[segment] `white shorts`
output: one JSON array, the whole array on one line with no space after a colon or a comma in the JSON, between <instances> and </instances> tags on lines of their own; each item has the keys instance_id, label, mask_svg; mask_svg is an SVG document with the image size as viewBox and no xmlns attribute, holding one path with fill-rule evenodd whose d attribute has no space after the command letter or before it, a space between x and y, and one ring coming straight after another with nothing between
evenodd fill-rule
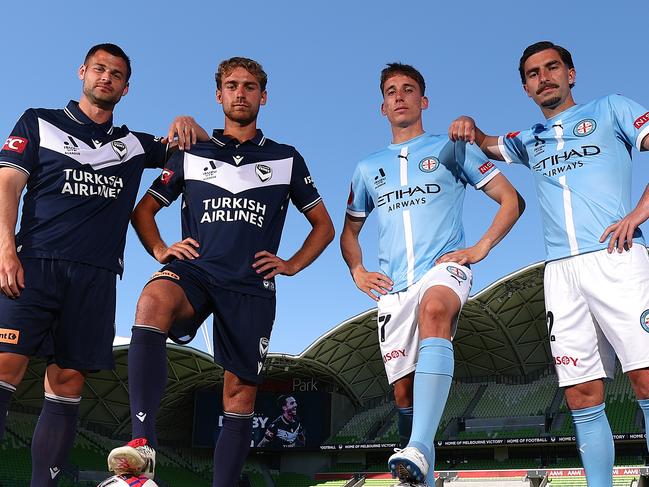
<instances>
[{"instance_id":1,"label":"white shorts","mask_svg":"<svg viewBox=\"0 0 649 487\"><path fill-rule=\"evenodd\" d=\"M419 341L418 318L419 305L424 294L430 287L441 285L449 288L456 293L460 301L460 308L464 305L468 297L472 284L472 273L470 268L453 263L444 263L435 266L426 273L418 282L401 292L381 296L378 305L378 328L379 342L387 377L390 384L414 371L417 365ZM457 324L457 318L453 326L452 335L454 335Z\"/></svg>"},{"instance_id":2,"label":"white shorts","mask_svg":"<svg viewBox=\"0 0 649 487\"><path fill-rule=\"evenodd\" d=\"M613 378L616 354L624 372L649 366L649 257L645 248L637 243L628 251L609 254L606 249L547 263L545 270L544 281L546 316L553 359L561 388L601 378Z\"/></svg>"}]
</instances>

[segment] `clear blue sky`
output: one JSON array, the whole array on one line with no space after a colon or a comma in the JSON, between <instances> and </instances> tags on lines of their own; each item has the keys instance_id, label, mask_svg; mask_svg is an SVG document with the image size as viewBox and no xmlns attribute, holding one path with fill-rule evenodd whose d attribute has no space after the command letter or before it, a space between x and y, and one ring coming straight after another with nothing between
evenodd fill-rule
<instances>
[{"instance_id":1,"label":"clear blue sky","mask_svg":"<svg viewBox=\"0 0 649 487\"><path fill-rule=\"evenodd\" d=\"M487 132L500 133L526 128L542 118L540 111L523 93L516 69L523 47L539 40L551 40L571 50L578 75L573 94L578 103L611 93L621 93L649 107L646 29L649 4L643 1L595 2L409 2L298 1L186 2L57 2L29 1L4 8L0 41L3 63L0 79L0 133L7 134L26 107L60 107L80 95L81 83L75 75L89 46L102 42L116 42L132 57L133 69L130 92L115 109L115 124L127 124L131 129L163 135L175 114L191 114L207 129L223 126L223 113L214 100L214 71L220 60L239 54L261 61L269 76L269 101L260 113L259 124L269 138L296 146L305 158L340 234L351 173L358 159L387 145L391 136L387 121L380 114L379 72L386 62L401 61L415 65L426 76L430 106L423 118L426 130L434 133L445 132L450 120L463 113L472 114ZM270 347L273 352L298 353L332 327L375 304L356 289L341 258L337 238L317 262L293 278L278 277L278 312ZM530 173L520 166L502 169L529 203L525 214L507 238L484 261L474 266L474 294L504 275L543 259L542 231ZM117 334L129 336L137 297L145 281L160 266L143 251L133 231L128 232L125 275L118 288ZM487 228L496 208L482 193L469 188L464 208L467 243L474 243ZM279 254L287 258L300 246L309 228L305 219L294 208L290 209ZM160 226L168 244L180 238L178 205L160 213ZM362 235L366 267L376 269L376 224L371 216ZM636 153L634 167L634 203L649 180L649 155ZM146 171L141 188L142 193L159 172ZM200 336L192 345L204 349Z\"/></svg>"}]
</instances>

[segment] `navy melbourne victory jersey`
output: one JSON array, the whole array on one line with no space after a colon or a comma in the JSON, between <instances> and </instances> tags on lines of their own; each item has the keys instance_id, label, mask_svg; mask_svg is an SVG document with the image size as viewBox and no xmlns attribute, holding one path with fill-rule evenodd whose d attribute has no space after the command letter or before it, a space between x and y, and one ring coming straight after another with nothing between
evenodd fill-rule
<instances>
[{"instance_id":1,"label":"navy melbourne victory jersey","mask_svg":"<svg viewBox=\"0 0 649 487\"><path fill-rule=\"evenodd\" d=\"M76 102L71 101L64 110L42 109L29 109L22 115L0 152L0 167L9 167L23 172L28 176L19 232L16 237L17 250L20 256L60 259L88 264L108 269L121 275L123 268L123 254L127 228L144 167L163 167L166 147L147 134L130 132L126 126L112 127L112 120L104 124L96 124L83 113Z\"/></svg>"},{"instance_id":2,"label":"navy melbourne victory jersey","mask_svg":"<svg viewBox=\"0 0 649 487\"><path fill-rule=\"evenodd\" d=\"M267 140L259 130L254 138L243 143L215 131L211 141L197 144L188 151L174 154L149 190L149 194L166 207L182 193L182 238L190 237L199 242L199 258L187 262L202 269L211 283L240 292L264 296L275 292L274 280L266 281L252 268L255 253L265 250L276 255L290 199L300 212L306 212L318 204L321 199L314 185L304 160L294 147Z\"/></svg>"}]
</instances>

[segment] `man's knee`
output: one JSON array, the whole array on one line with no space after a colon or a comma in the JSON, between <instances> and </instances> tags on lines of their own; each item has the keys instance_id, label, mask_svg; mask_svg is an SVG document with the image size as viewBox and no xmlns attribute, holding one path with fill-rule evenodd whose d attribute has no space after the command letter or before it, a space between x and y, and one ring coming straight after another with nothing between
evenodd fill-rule
<instances>
[{"instance_id":1,"label":"man's knee","mask_svg":"<svg viewBox=\"0 0 649 487\"><path fill-rule=\"evenodd\" d=\"M393 389L395 400L396 405L400 408L405 408L413 406L413 374L409 374L408 376L402 378L395 381L393 385Z\"/></svg>"},{"instance_id":2,"label":"man's knee","mask_svg":"<svg viewBox=\"0 0 649 487\"><path fill-rule=\"evenodd\" d=\"M135 320L136 324L144 324L158 328L166 333L176 317L181 306L182 300L186 300L184 293L180 287L165 280L158 280L148 284L143 290L138 300L136 310L136 316Z\"/></svg>"},{"instance_id":3,"label":"man's knee","mask_svg":"<svg viewBox=\"0 0 649 487\"><path fill-rule=\"evenodd\" d=\"M576 410L596 406L604 402L604 390L603 381L599 379L566 387L564 393L567 404L570 410Z\"/></svg>"},{"instance_id":4,"label":"man's knee","mask_svg":"<svg viewBox=\"0 0 649 487\"><path fill-rule=\"evenodd\" d=\"M29 364L29 358L28 356L5 352L0 352L0 380L17 387L20 384Z\"/></svg>"},{"instance_id":5,"label":"man's knee","mask_svg":"<svg viewBox=\"0 0 649 487\"><path fill-rule=\"evenodd\" d=\"M412 384L400 384L400 380L394 383L394 401L399 408L407 408L412 407Z\"/></svg>"},{"instance_id":6,"label":"man's knee","mask_svg":"<svg viewBox=\"0 0 649 487\"><path fill-rule=\"evenodd\" d=\"M634 370L627 373L633 389L638 399L649 399L649 369L644 368L642 369Z\"/></svg>"},{"instance_id":7,"label":"man's knee","mask_svg":"<svg viewBox=\"0 0 649 487\"><path fill-rule=\"evenodd\" d=\"M254 411L254 406L257 389L257 385L251 382L245 380L226 370L224 376L223 401L224 410L231 413L242 414L248 414Z\"/></svg>"},{"instance_id":8,"label":"man's knee","mask_svg":"<svg viewBox=\"0 0 649 487\"><path fill-rule=\"evenodd\" d=\"M74 369L63 369L54 364L47 366L45 381L45 392L63 397L75 398L81 396L82 391L85 381L85 373Z\"/></svg>"},{"instance_id":9,"label":"man's knee","mask_svg":"<svg viewBox=\"0 0 649 487\"><path fill-rule=\"evenodd\" d=\"M450 301L446 295L438 293L429 295L427 292L420 305L418 318L420 331L420 338L424 338L432 336L446 338L450 338L452 323L457 313L456 304L457 298L451 295L449 299L455 299L455 301Z\"/></svg>"}]
</instances>

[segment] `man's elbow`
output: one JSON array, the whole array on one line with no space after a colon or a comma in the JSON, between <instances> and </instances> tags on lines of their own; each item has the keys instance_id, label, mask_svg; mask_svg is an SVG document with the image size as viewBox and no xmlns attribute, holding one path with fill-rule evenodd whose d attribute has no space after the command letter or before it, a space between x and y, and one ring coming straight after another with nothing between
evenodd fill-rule
<instances>
[{"instance_id":1,"label":"man's elbow","mask_svg":"<svg viewBox=\"0 0 649 487\"><path fill-rule=\"evenodd\" d=\"M518 216L520 217L524 213L526 206L526 204L524 199L517 190L516 193L518 211Z\"/></svg>"},{"instance_id":2,"label":"man's elbow","mask_svg":"<svg viewBox=\"0 0 649 487\"><path fill-rule=\"evenodd\" d=\"M327 247L331 242L332 242L335 237L335 229L331 220L329 220L323 229L323 241L326 242Z\"/></svg>"}]
</instances>

